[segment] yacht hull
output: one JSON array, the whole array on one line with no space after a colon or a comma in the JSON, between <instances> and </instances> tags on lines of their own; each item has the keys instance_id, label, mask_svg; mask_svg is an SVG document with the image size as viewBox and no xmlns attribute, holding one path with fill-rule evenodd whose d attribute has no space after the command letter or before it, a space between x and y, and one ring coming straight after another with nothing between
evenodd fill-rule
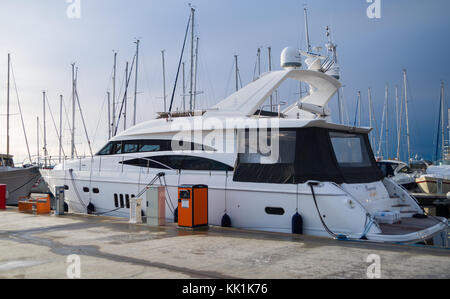
<instances>
[{"instance_id":1,"label":"yacht hull","mask_svg":"<svg viewBox=\"0 0 450 299\"><path fill-rule=\"evenodd\" d=\"M310 187L306 184L294 185L260 184L233 182L233 176L229 174L210 172L205 173L195 172L180 173L176 171L165 171L166 195L166 222L174 222L173 208L177 207L178 197L178 186L185 184L204 184L209 186L209 202L208 209L210 225L220 226L225 212L231 219L233 228L288 233L292 233L292 217L298 212L303 218L303 234L324 237L330 237L322 223L314 202ZM43 177L49 185L51 192L57 186L67 186L65 197L71 213L86 213L88 203L93 204L97 213L110 216L126 218L130 217L130 209L117 207L114 200L115 196L125 198L139 193L157 174L156 170L134 171L89 171L57 170L41 171ZM350 238L359 239L365 235L367 239L379 242L418 243L448 228L444 223L439 222L429 226L425 222L422 228L413 233L406 231L403 235L397 231L393 236L387 231L382 231L377 224L368 225L367 210L359 204L357 199L348 193L341 187L333 183L322 183L316 189L316 196L321 214L328 228L336 235L344 235ZM385 200L390 205L395 206L396 202L389 203L392 199L388 197L374 200L371 209L377 210L381 209L380 202ZM368 186L373 194L385 187L382 182L376 182ZM283 215L267 214L267 207L283 209ZM142 205L145 215L146 198L144 193ZM155 184L165 186L164 179ZM98 193L92 193L93 188L99 189ZM365 187L357 186L361 192Z\"/></svg>"}]
</instances>

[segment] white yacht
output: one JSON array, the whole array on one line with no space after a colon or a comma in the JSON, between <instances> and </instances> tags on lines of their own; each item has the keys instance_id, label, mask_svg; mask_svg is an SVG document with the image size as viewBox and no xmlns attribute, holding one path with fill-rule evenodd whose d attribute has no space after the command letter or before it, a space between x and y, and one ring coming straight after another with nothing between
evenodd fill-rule
<instances>
[{"instance_id":1,"label":"white yacht","mask_svg":"<svg viewBox=\"0 0 450 299\"><path fill-rule=\"evenodd\" d=\"M308 56L308 70L301 70L300 51L288 47L282 54L282 70L267 73L209 109L178 117L173 114L161 114L159 118L136 125L110 140L97 154L89 158L67 161L51 170L40 171L53 192L56 186L66 186L66 199L70 211L80 213L92 212L121 217L129 217L129 200L142 191L150 181L166 187L167 196L166 217L169 222L174 221L174 209L178 201L178 186L186 184L200 184L209 186L209 224L220 226L225 215L229 217L232 227L246 229L288 233L299 232L297 219L302 218L301 233L309 235L388 242L418 243L447 231L447 219L424 216L422 209L406 190L389 178L384 178L377 166L368 138L371 129L346 126L331 123L327 105L341 86L340 82L323 68L322 57ZM291 80L306 83L310 88L309 94L279 113L263 113L260 106L284 83ZM390 223L383 218L385 214L398 216L397 220Z\"/></svg>"}]
</instances>

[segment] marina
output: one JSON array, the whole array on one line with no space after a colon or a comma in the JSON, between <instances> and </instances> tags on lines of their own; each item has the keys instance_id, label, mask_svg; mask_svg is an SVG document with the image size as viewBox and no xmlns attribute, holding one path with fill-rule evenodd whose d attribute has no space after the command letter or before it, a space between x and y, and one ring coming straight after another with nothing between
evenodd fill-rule
<instances>
[{"instance_id":1,"label":"marina","mask_svg":"<svg viewBox=\"0 0 450 299\"><path fill-rule=\"evenodd\" d=\"M276 277L280 279L367 279L367 269L371 263L366 260L372 253L381 256L382 277L386 279L407 278L449 279L450 260L447 250L431 247L427 248L373 243L344 241L340 242L323 238L232 229L212 228L208 231L198 232L180 231L173 225L153 229L145 225L131 225L126 221L117 218L74 215L61 217L20 214L12 207L5 212L1 212L0 223L0 237L1 243L0 278L66 278L68 254L78 254L81 259L81 274L83 278L95 278L120 279L128 278L171 279L270 279Z\"/></svg>"},{"instance_id":2,"label":"marina","mask_svg":"<svg viewBox=\"0 0 450 299\"><path fill-rule=\"evenodd\" d=\"M248 48L232 55L216 48L210 41L220 44L210 29L212 12L203 13L202 5L189 4L176 13L184 19L167 26L152 26L154 38L158 40L170 30L171 42L161 39L157 52L146 34L128 43L128 50L107 52L113 44L100 45L90 53L81 45L69 54L84 58L84 62L70 61L64 69L40 66L53 80L32 81L26 78L29 70L21 66L24 53L8 51L5 69L6 85L1 87L2 121L0 151L0 279L59 278L243 279L412 278L450 279L450 110L446 95L447 73L441 69L439 94L436 77L419 79L417 65L396 64L387 75L374 76L366 65L374 63L353 50L365 46L346 35L341 26L325 23L324 12L315 5L302 5L291 19L302 23L276 31L286 32L285 41L269 36L264 37L264 46L241 40L245 47L257 47L256 56L248 56ZM182 293L215 293L216 287L201 289L190 284ZM376 24L376 2L367 9L369 27ZM66 12L71 23L76 18L80 3L75 1ZM233 58L227 84L223 73L225 55ZM81 19L76 31L83 34L89 31ZM224 95L216 95L213 86L227 87ZM210 74L208 63L220 63ZM98 82L108 78L105 90ZM381 61L387 56L380 55L375 58Z\"/></svg>"}]
</instances>

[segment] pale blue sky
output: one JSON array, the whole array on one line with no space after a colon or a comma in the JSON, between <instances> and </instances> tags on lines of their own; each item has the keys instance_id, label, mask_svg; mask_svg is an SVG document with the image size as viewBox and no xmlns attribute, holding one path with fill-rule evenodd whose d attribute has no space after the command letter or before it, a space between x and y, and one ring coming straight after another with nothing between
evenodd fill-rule
<instances>
[{"instance_id":1,"label":"pale blue sky","mask_svg":"<svg viewBox=\"0 0 450 299\"><path fill-rule=\"evenodd\" d=\"M161 49L166 49L168 91L172 87L189 12L188 3L192 2L197 7L197 34L200 38L199 73L199 89L206 93L198 98L204 108L212 105L233 91L234 82L230 75L233 65L233 55L238 53L244 85L252 80L257 48L263 46L263 68L267 68L267 46L272 46L274 68L279 68L279 54L285 46L305 47L302 4L307 4L309 9L310 33L313 46L326 44L325 27L330 24L334 40L337 44L348 112L353 122L357 90L362 90L365 112L367 108L367 87L373 88L377 117L381 119L381 111L384 100L384 85L388 83L393 93L393 86L401 84L402 68L408 69L411 99L410 106L412 151L426 158L431 158L438 105L440 80L444 80L447 87L450 80L450 58L448 54L450 43L448 38L450 2L443 0L422 1L416 0L381 0L382 16L379 20L369 19L366 14L367 4L365 0L326 1L286 0L199 0L195 1L175 0L81 0L81 19L68 19L66 13L68 5L65 0L2 0L0 6L0 112L0 151L5 152L5 117L7 52L12 54L13 64L32 154L36 154L36 116L42 117L42 90L46 90L57 122L59 93L65 95L68 110L71 84L70 63L77 61L79 69L79 94L87 121L89 133L96 149L102 146L107 137L105 95L110 83L114 49L119 51L118 86L122 81L125 61L133 58L135 37L141 38L141 52L138 109L138 122L150 119L162 108ZM20 163L26 152L19 116L12 115L12 151ZM50 154L57 155L58 150L55 131L49 115L47 125ZM87 152L80 120L77 119L77 142L81 152ZM11 88L11 113L17 113L16 94ZM292 102L295 97L295 90L286 90L282 97ZM69 143L69 132L66 124L64 143ZM181 102L178 91L177 106ZM369 117L362 117L366 124Z\"/></svg>"}]
</instances>

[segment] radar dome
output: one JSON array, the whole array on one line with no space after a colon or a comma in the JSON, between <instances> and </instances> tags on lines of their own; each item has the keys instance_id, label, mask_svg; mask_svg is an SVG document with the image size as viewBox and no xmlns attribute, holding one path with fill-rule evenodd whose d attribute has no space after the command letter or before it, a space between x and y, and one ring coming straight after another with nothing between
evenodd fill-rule
<instances>
[{"instance_id":1,"label":"radar dome","mask_svg":"<svg viewBox=\"0 0 450 299\"><path fill-rule=\"evenodd\" d=\"M281 56L281 67L287 69L293 69L300 68L302 65L301 60L301 56L300 52L297 48L291 47L287 47L282 51Z\"/></svg>"}]
</instances>

